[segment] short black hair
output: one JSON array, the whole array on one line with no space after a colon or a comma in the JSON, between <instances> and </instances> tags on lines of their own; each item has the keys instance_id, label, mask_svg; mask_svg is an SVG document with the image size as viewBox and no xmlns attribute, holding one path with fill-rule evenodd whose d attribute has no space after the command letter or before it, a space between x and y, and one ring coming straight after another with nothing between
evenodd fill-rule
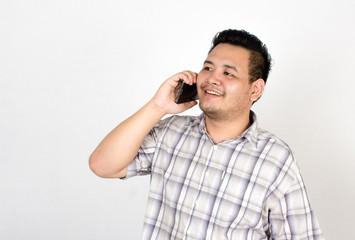
<instances>
[{"instance_id":1,"label":"short black hair","mask_svg":"<svg viewBox=\"0 0 355 240\"><path fill-rule=\"evenodd\" d=\"M211 49L210 47L209 54L219 43L226 43L242 47L250 51L249 70L250 82L253 82L258 79L262 78L266 84L271 68L271 57L268 52L266 45L262 42L254 35L244 30L228 29L217 33L213 39Z\"/></svg>"}]
</instances>

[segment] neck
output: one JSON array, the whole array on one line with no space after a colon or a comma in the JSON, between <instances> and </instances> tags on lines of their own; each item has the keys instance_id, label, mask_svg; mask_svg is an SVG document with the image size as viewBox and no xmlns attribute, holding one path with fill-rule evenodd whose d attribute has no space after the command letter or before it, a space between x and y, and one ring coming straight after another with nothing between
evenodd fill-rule
<instances>
[{"instance_id":1,"label":"neck","mask_svg":"<svg viewBox=\"0 0 355 240\"><path fill-rule=\"evenodd\" d=\"M234 139L240 136L250 125L250 112L247 112L249 113L233 121L220 121L212 119L207 116L206 117L206 129L208 133L214 141L217 144L227 139Z\"/></svg>"}]
</instances>

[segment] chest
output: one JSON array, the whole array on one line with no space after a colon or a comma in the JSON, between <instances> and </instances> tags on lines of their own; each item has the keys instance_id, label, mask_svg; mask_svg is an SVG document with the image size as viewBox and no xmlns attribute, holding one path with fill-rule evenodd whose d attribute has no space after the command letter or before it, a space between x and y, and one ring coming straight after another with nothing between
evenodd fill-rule
<instances>
[{"instance_id":1,"label":"chest","mask_svg":"<svg viewBox=\"0 0 355 240\"><path fill-rule=\"evenodd\" d=\"M258 151L250 151L245 141L235 142L231 144L214 145L207 138L197 142L185 140L174 148L163 146L157 154L152 173L152 186L155 192L161 194L163 201L163 206L186 220L185 224L188 225L192 222L205 222L205 224L212 224L229 228L233 225L245 228L245 225L259 225L265 213L263 203L273 178L271 172L272 164L268 163L265 157L268 150L266 146Z\"/></svg>"}]
</instances>

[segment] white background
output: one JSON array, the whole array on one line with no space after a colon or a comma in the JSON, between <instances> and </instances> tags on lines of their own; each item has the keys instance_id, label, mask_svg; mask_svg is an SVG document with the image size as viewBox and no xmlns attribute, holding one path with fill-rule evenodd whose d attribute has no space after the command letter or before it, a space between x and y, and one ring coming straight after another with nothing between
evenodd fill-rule
<instances>
[{"instance_id":1,"label":"white background","mask_svg":"<svg viewBox=\"0 0 355 240\"><path fill-rule=\"evenodd\" d=\"M259 118L260 126L274 133L290 144L299 162L312 204L327 239L349 239L353 236L355 189L354 123L355 119L354 105L355 29L355 2L351 0L245 1L180 0L176 1L64 0L60 1L40 0L1 0L0 8L0 239L12 240L83 239L140 239L149 182L149 176L134 178L126 181L101 179L89 171L88 157L102 138L120 122L137 110L150 99L163 81L170 76L185 69L199 72L215 32L229 28L245 29L255 34L267 44L274 60L272 71L263 96L253 108ZM200 110L196 107L188 114L199 114Z\"/></svg>"}]
</instances>

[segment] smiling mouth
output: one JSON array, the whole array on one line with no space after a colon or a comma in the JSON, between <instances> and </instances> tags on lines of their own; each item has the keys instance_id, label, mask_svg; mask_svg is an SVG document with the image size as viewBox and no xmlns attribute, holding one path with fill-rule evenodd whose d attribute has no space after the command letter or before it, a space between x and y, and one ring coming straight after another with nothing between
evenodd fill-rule
<instances>
[{"instance_id":1,"label":"smiling mouth","mask_svg":"<svg viewBox=\"0 0 355 240\"><path fill-rule=\"evenodd\" d=\"M221 96L223 95L214 91L206 90L205 93L216 96Z\"/></svg>"}]
</instances>

